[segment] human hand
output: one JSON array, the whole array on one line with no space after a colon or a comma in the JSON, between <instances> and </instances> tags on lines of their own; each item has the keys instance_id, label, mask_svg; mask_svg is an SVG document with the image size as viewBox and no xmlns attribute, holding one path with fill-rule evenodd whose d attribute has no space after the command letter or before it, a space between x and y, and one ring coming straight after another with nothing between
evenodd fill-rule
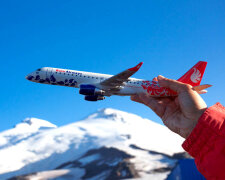
<instances>
[{"instance_id":1,"label":"human hand","mask_svg":"<svg viewBox=\"0 0 225 180\"><path fill-rule=\"evenodd\" d=\"M153 110L162 120L165 125L172 131L178 134L186 139L192 131L196 125L201 115L203 114L207 107L206 103L204 101L196 91L192 89L192 85L185 84L178 81L165 78L162 75L157 77L152 80L158 80L160 86L165 87L177 92L179 96L173 97L163 97L159 98L151 97L148 93L139 94L131 96L131 100L144 104Z\"/></svg>"}]
</instances>

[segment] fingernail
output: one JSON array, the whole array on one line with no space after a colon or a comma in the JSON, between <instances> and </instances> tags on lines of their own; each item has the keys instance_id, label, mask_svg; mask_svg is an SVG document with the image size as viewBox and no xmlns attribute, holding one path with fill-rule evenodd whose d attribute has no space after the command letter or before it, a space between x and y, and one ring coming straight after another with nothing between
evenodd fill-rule
<instances>
[{"instance_id":1,"label":"fingernail","mask_svg":"<svg viewBox=\"0 0 225 180\"><path fill-rule=\"evenodd\" d=\"M158 81L157 77L154 77L152 81Z\"/></svg>"},{"instance_id":2,"label":"fingernail","mask_svg":"<svg viewBox=\"0 0 225 180\"><path fill-rule=\"evenodd\" d=\"M161 75L160 74L157 78L158 80L162 80L166 78L165 77Z\"/></svg>"}]
</instances>

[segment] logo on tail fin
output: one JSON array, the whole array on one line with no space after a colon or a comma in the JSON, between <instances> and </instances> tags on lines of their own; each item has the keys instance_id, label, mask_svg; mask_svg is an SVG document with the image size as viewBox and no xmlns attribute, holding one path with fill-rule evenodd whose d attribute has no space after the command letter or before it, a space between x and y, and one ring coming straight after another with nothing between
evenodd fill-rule
<instances>
[{"instance_id":1,"label":"logo on tail fin","mask_svg":"<svg viewBox=\"0 0 225 180\"><path fill-rule=\"evenodd\" d=\"M201 74L199 70L195 68L193 68L194 71L190 78L193 83L198 83L201 79Z\"/></svg>"}]
</instances>

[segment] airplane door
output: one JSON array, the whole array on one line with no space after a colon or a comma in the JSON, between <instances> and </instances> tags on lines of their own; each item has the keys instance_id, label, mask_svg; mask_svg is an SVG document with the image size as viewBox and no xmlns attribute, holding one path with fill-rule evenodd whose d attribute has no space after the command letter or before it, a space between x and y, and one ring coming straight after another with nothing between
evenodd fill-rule
<instances>
[{"instance_id":1,"label":"airplane door","mask_svg":"<svg viewBox=\"0 0 225 180\"><path fill-rule=\"evenodd\" d=\"M53 72L52 68L47 68L46 73L46 78L48 81L52 81L52 78Z\"/></svg>"}]
</instances>

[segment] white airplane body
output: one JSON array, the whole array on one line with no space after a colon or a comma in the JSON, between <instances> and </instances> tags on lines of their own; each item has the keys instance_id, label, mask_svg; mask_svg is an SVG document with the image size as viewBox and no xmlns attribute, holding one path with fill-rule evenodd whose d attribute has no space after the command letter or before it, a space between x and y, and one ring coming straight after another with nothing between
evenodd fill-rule
<instances>
[{"instance_id":1,"label":"white airplane body","mask_svg":"<svg viewBox=\"0 0 225 180\"><path fill-rule=\"evenodd\" d=\"M160 87L157 81L151 81L140 79L130 78L133 74L137 72L143 63L141 62L136 66L120 73L114 76L106 74L95 73L80 71L64 69L48 67L41 68L27 75L26 78L30 81L44 84L57 85L71 87L80 88L80 94L85 95L85 100L92 101L102 100L105 99L105 96L117 95L124 96L128 96L140 93L148 93L152 96L160 97L169 96L173 96L177 94L171 90L167 88ZM186 80L187 78L191 79L192 81L190 84L196 83L196 87L200 87L198 89L199 93L204 93L206 88L211 86L209 85L205 85L199 86L202 77L206 66L206 62L200 62L199 66L198 63L183 76ZM199 67L204 66L203 70L199 71L195 66ZM187 73L189 73L189 77L184 77ZM191 75L189 71L193 71Z\"/></svg>"}]
</instances>

